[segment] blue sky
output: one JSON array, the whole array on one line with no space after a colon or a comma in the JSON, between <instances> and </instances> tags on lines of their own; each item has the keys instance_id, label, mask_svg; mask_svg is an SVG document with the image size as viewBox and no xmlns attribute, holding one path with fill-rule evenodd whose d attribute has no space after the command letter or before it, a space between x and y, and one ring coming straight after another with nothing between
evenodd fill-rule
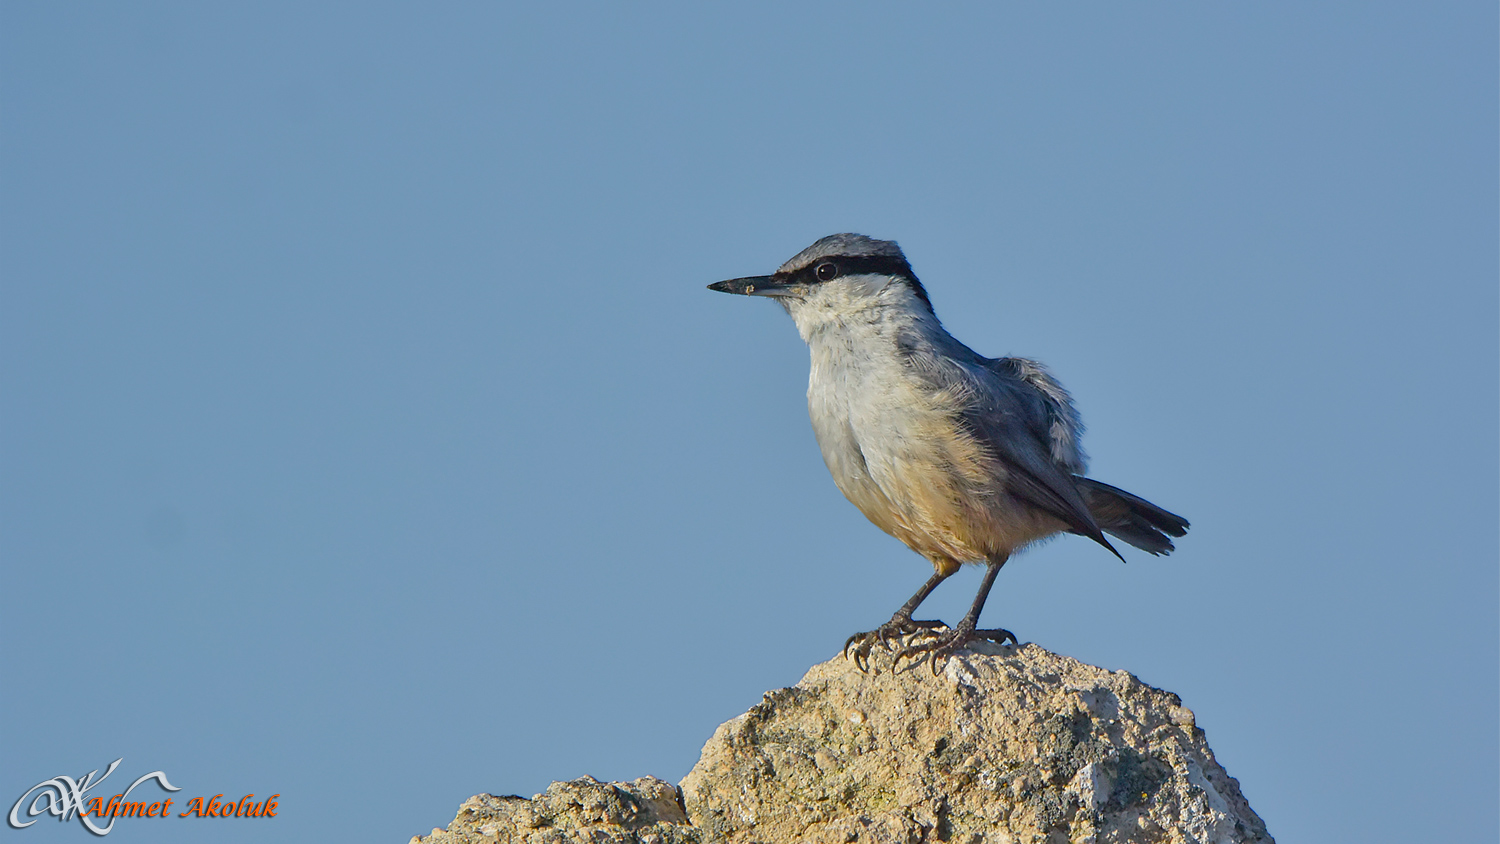
<instances>
[{"instance_id":1,"label":"blue sky","mask_svg":"<svg viewBox=\"0 0 1500 844\"><path fill-rule=\"evenodd\" d=\"M839 4L509 6L464 4L3 4L0 13L0 809L42 780L123 762L116 780L162 769L184 796L281 793L277 819L119 823L109 841L402 840L446 823L473 792L534 794L556 778L681 778L714 728L889 616L931 569L863 519L826 477L805 414L806 349L778 307L704 290L720 278L767 272L820 235L849 230L900 241L949 330L982 353L1043 359L1077 397L1094 475L1186 515L1194 528L1168 559L1127 552L1128 566L1077 537L1045 544L1005 567L983 618L1038 644L1178 692L1279 841L1492 840L1497 827L1497 670L1497 24L1494 4L1293 3L1112 6ZM935 615L961 616L979 579L967 570L929 599ZM50 819L7 838L48 843L88 836Z\"/></svg>"}]
</instances>

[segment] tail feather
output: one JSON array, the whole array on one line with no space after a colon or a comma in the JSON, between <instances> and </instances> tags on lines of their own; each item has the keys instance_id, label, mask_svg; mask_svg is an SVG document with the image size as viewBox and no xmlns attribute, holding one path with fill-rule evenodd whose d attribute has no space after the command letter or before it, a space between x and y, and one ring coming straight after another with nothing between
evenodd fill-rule
<instances>
[{"instance_id":1,"label":"tail feather","mask_svg":"<svg viewBox=\"0 0 1500 844\"><path fill-rule=\"evenodd\" d=\"M1078 488L1095 521L1104 532L1142 550L1159 555L1170 553L1174 548L1170 538L1184 536L1189 526L1188 521L1124 490L1087 478L1075 476Z\"/></svg>"}]
</instances>

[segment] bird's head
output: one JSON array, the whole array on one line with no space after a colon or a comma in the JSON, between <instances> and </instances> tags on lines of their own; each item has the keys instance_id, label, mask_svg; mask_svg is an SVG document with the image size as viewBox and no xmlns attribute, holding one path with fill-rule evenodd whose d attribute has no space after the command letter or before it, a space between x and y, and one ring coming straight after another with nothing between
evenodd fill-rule
<instances>
[{"instance_id":1,"label":"bird's head","mask_svg":"<svg viewBox=\"0 0 1500 844\"><path fill-rule=\"evenodd\" d=\"M710 289L722 292L773 298L783 305L806 334L809 323L844 316L874 308L910 311L916 314L932 315L932 307L926 292L897 244L856 234L845 233L827 236L817 241L786 262L772 275L737 278L708 285Z\"/></svg>"}]
</instances>

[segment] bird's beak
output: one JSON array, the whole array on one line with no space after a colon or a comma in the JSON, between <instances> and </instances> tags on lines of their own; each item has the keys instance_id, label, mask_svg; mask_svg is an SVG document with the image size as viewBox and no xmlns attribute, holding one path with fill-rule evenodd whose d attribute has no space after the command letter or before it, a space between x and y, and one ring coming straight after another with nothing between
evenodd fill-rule
<instances>
[{"instance_id":1,"label":"bird's beak","mask_svg":"<svg viewBox=\"0 0 1500 844\"><path fill-rule=\"evenodd\" d=\"M721 281L708 285L708 289L735 294L774 297L781 297L793 295L792 287L775 276L753 276Z\"/></svg>"}]
</instances>

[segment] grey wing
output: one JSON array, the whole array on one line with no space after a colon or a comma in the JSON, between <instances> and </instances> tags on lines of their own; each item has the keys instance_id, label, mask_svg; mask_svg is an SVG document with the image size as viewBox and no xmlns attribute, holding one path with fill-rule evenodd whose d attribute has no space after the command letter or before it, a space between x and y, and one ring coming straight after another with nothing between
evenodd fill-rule
<instances>
[{"instance_id":1,"label":"grey wing","mask_svg":"<svg viewBox=\"0 0 1500 844\"><path fill-rule=\"evenodd\" d=\"M1002 379L1018 381L1032 389L1043 410L1042 414L1035 419L1036 431L1048 443L1053 461L1071 474L1082 475L1086 473L1086 456L1081 446L1083 426L1070 395L1041 363L1023 358L1010 357L985 361L987 368Z\"/></svg>"},{"instance_id":2,"label":"grey wing","mask_svg":"<svg viewBox=\"0 0 1500 844\"><path fill-rule=\"evenodd\" d=\"M1066 392L1037 365L1023 359L1010 358L994 361L984 359L982 369L967 371L976 384L963 416L972 433L985 443L1010 472L1006 484L1007 491L1065 522L1072 532L1091 538L1120 557L1105 537L1086 504L1074 478L1075 466L1081 471L1082 456L1076 445L1079 426ZM1052 389L1044 390L1026 376L1027 372L1038 373Z\"/></svg>"}]
</instances>

